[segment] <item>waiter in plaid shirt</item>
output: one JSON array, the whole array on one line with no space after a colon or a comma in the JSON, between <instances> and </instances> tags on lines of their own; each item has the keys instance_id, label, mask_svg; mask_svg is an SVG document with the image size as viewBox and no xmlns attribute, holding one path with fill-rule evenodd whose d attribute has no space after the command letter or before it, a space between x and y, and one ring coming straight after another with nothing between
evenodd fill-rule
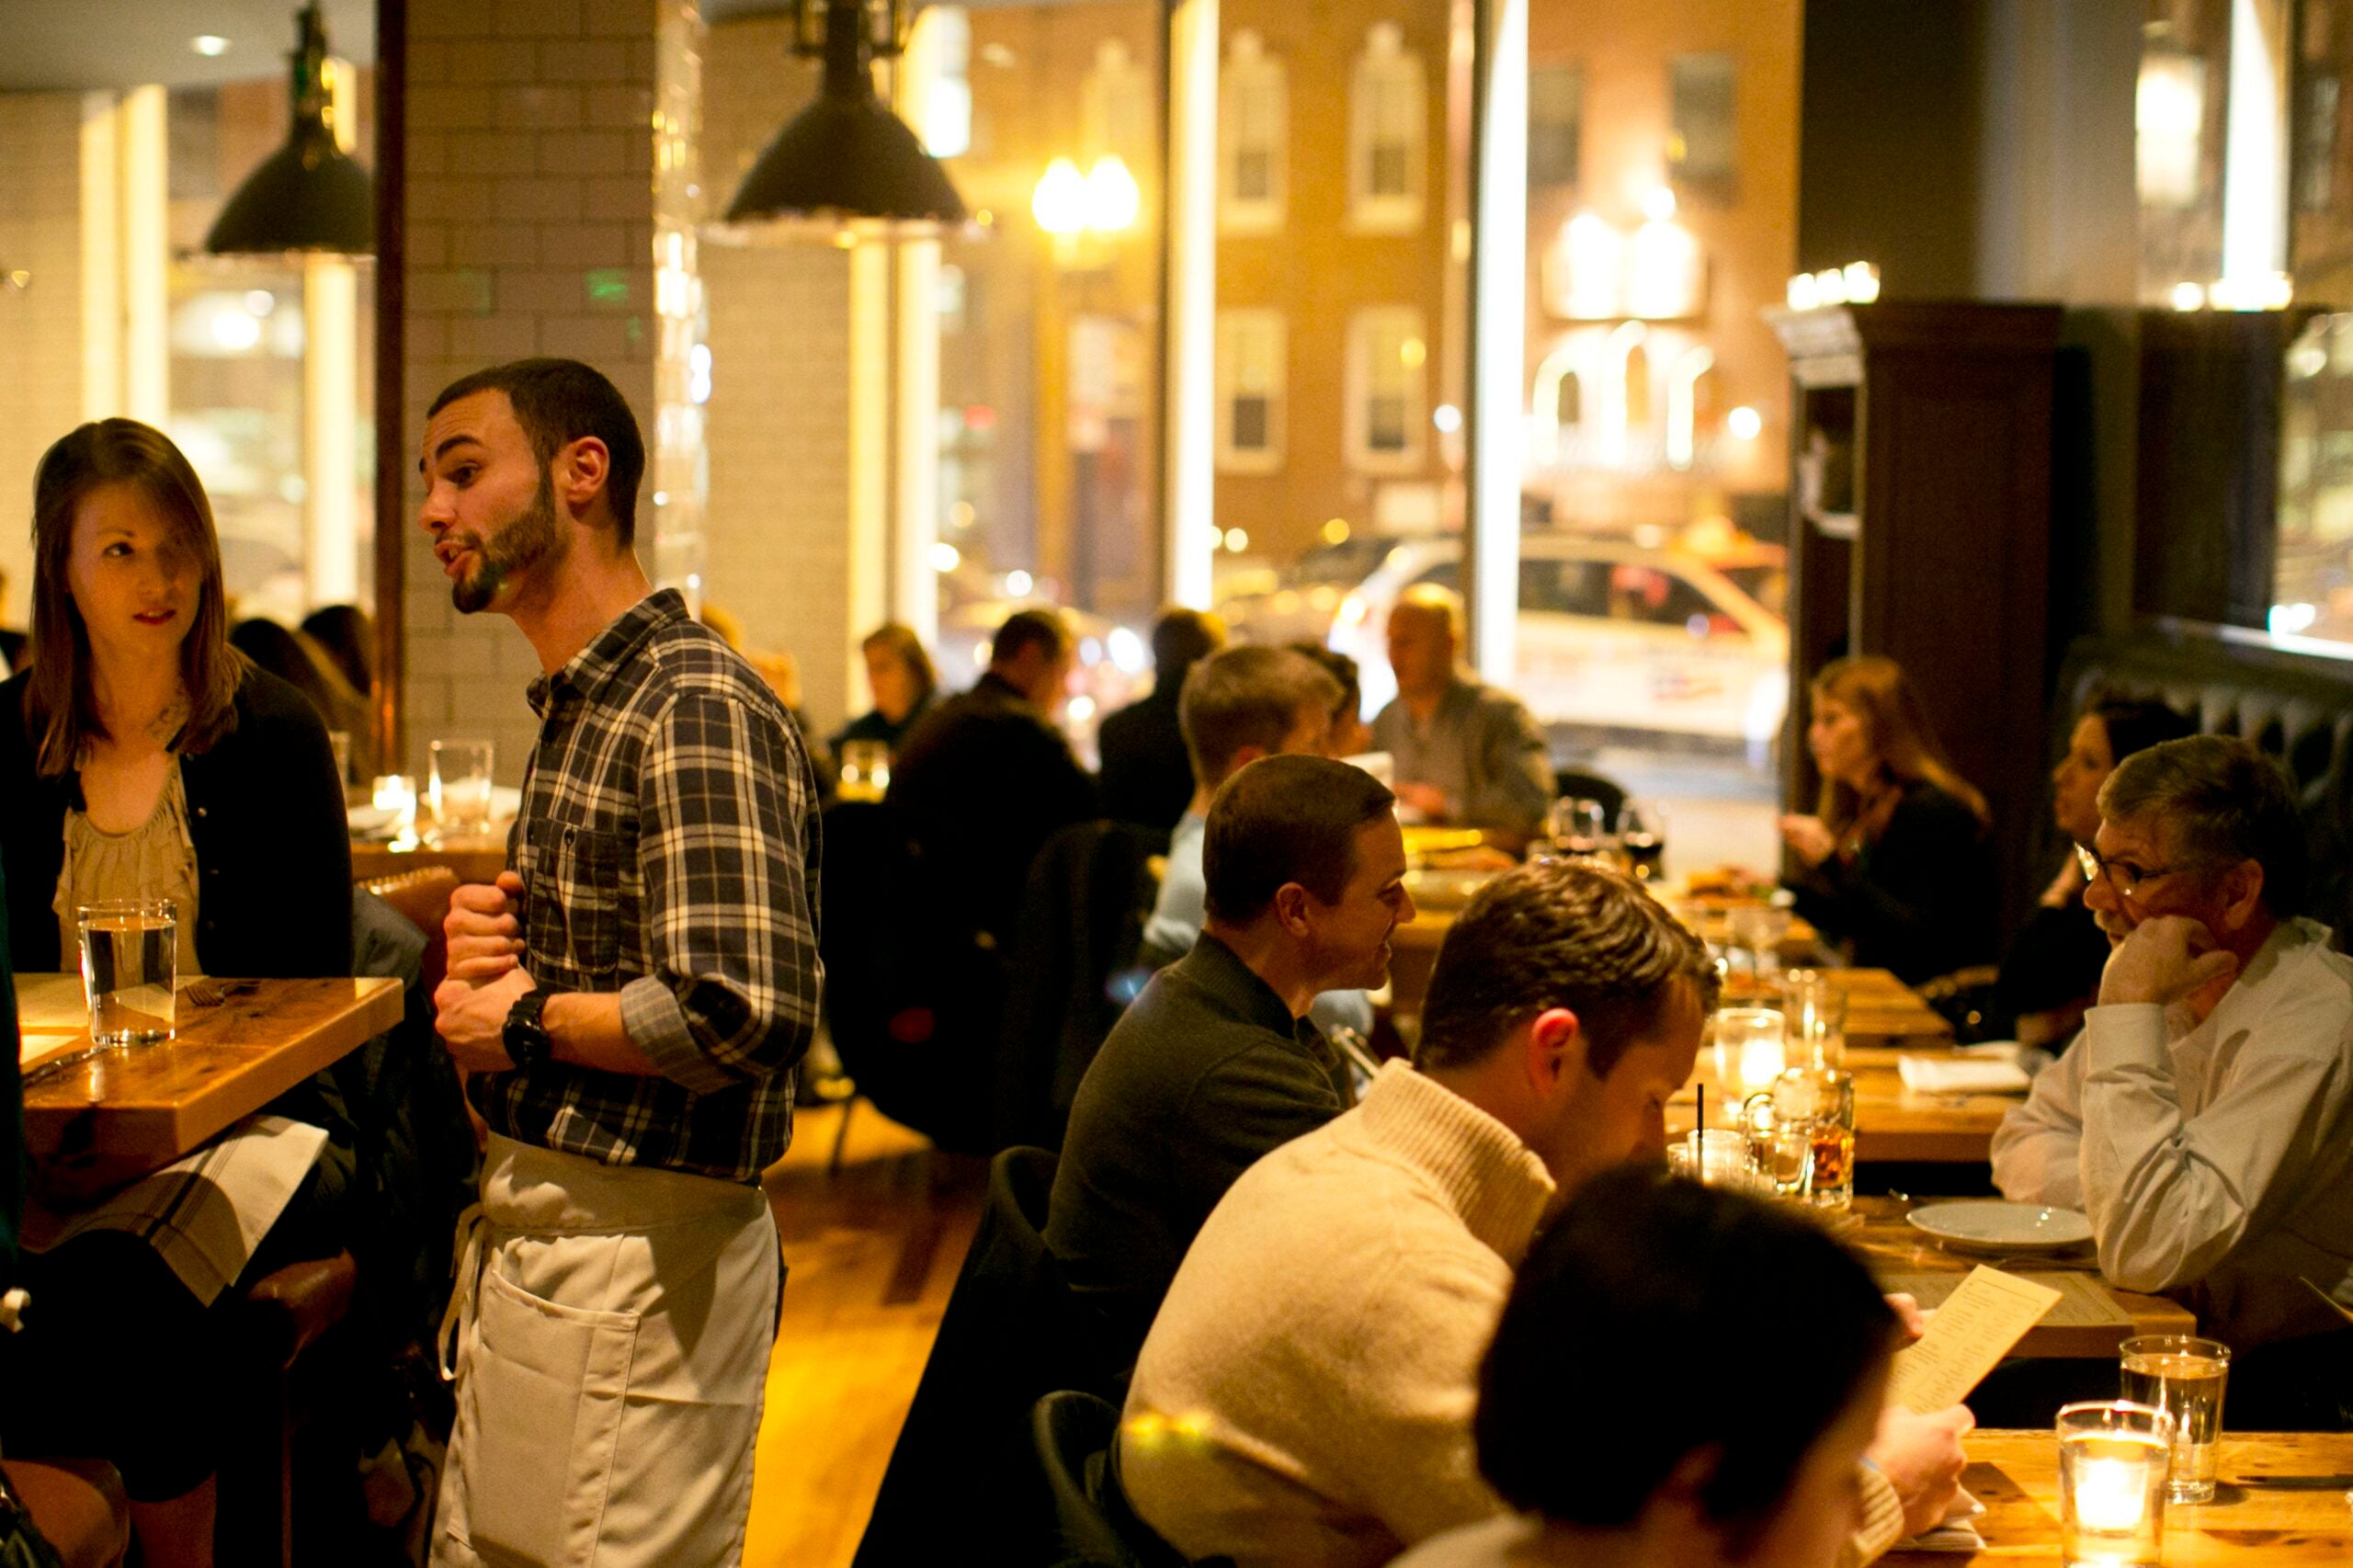
<instances>
[{"instance_id":1,"label":"waiter in plaid shirt","mask_svg":"<svg viewBox=\"0 0 2353 1568\"><path fill-rule=\"evenodd\" d=\"M473 373L445 389L427 412L421 517L461 611L507 614L531 642L544 670L528 695L542 723L499 883L460 889L448 921L450 979L436 994L439 1030L491 1131L479 1204L449 1314L460 1414L441 1494L434 1563L707 1564L739 1562L779 1286L778 1236L757 1178L790 1140L791 1075L818 1020L817 828L812 767L779 699L746 663L692 619L676 591L653 592L631 549L644 448L630 409L606 377L574 361L533 358Z\"/></svg>"}]
</instances>

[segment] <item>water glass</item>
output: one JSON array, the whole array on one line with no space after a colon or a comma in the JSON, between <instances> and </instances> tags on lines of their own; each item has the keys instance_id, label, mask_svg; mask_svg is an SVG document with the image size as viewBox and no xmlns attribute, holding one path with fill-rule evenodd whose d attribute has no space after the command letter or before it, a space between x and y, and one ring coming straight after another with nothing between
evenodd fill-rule
<instances>
[{"instance_id":1,"label":"water glass","mask_svg":"<svg viewBox=\"0 0 2353 1568\"><path fill-rule=\"evenodd\" d=\"M167 1040L174 1035L176 988L176 907L172 899L104 901L76 906L80 958L94 1045L125 1047Z\"/></svg>"},{"instance_id":2,"label":"water glass","mask_svg":"<svg viewBox=\"0 0 2353 1568\"><path fill-rule=\"evenodd\" d=\"M1769 905L1739 905L1728 911L1728 983L1731 993L1740 998L1777 997L1781 964L1779 948L1791 922L1789 911Z\"/></svg>"},{"instance_id":3,"label":"water glass","mask_svg":"<svg viewBox=\"0 0 2353 1568\"><path fill-rule=\"evenodd\" d=\"M1665 804L1652 800L1629 800L1620 812L1619 823L1620 851L1630 875L1645 881L1657 881L1665 877L1665 858L1670 818Z\"/></svg>"},{"instance_id":4,"label":"water glass","mask_svg":"<svg viewBox=\"0 0 2353 1568\"><path fill-rule=\"evenodd\" d=\"M2143 1335L2126 1339L2120 1346L2122 1395L2126 1400L2164 1410L2174 1425L2166 1496L2171 1503L2200 1504L2211 1501L2215 1494L2222 1405L2232 1351L2222 1342L2186 1335Z\"/></svg>"},{"instance_id":5,"label":"water glass","mask_svg":"<svg viewBox=\"0 0 2353 1568\"><path fill-rule=\"evenodd\" d=\"M1716 1079L1728 1094L1736 1094L1743 1098L1771 1087L1788 1067L1784 1017L1777 1011L1759 1007L1727 1007L1718 1010L1713 1018Z\"/></svg>"},{"instance_id":6,"label":"water glass","mask_svg":"<svg viewBox=\"0 0 2353 1568\"><path fill-rule=\"evenodd\" d=\"M1764 1185L1746 1133L1736 1130L1695 1130L1667 1145L1668 1165L1673 1174L1710 1186L1730 1187L1738 1189L1756 1188Z\"/></svg>"},{"instance_id":7,"label":"water glass","mask_svg":"<svg viewBox=\"0 0 2353 1568\"><path fill-rule=\"evenodd\" d=\"M430 770L427 793L438 837L486 836L491 826L494 744L489 741L434 740L430 746Z\"/></svg>"},{"instance_id":8,"label":"water glass","mask_svg":"<svg viewBox=\"0 0 2353 1568\"><path fill-rule=\"evenodd\" d=\"M1582 798L1563 798L1553 802L1548 816L1548 836L1560 852L1573 856L1597 855L1605 851L1607 814L1599 801Z\"/></svg>"},{"instance_id":9,"label":"water glass","mask_svg":"<svg viewBox=\"0 0 2353 1568\"><path fill-rule=\"evenodd\" d=\"M2172 1422L2161 1409L2122 1401L2069 1404L2057 1415L2062 1558L2070 1568L2156 1568L2160 1562Z\"/></svg>"},{"instance_id":10,"label":"water glass","mask_svg":"<svg viewBox=\"0 0 2353 1568\"><path fill-rule=\"evenodd\" d=\"M1836 1067L1843 1065L1847 994L1818 970L1795 969L1785 971L1782 978L1783 1010L1791 1051L1801 1062L1811 1062L1814 1066Z\"/></svg>"},{"instance_id":11,"label":"water glass","mask_svg":"<svg viewBox=\"0 0 2353 1568\"><path fill-rule=\"evenodd\" d=\"M887 744L874 740L846 741L842 748L838 791L839 797L846 801L881 801L887 795L891 775L891 756Z\"/></svg>"}]
</instances>

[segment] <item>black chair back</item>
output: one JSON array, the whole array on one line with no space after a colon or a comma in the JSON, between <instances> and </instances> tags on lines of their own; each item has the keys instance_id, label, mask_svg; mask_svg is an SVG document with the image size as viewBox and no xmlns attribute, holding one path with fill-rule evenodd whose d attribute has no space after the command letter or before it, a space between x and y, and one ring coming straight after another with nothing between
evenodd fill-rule
<instances>
[{"instance_id":1,"label":"black chair back","mask_svg":"<svg viewBox=\"0 0 2353 1568\"><path fill-rule=\"evenodd\" d=\"M1555 768L1554 777L1557 796L1562 799L1588 799L1599 802L1605 813L1605 831L1615 832L1628 794L1624 787L1602 775L1577 768Z\"/></svg>"},{"instance_id":2,"label":"black chair back","mask_svg":"<svg viewBox=\"0 0 2353 1568\"><path fill-rule=\"evenodd\" d=\"M987 1543L987 1559L1010 1563L1046 1562L1053 1553L1054 1510L1028 1433L1031 1407L1044 1392L1092 1383L1073 1302L1042 1238L1056 1156L1036 1148L1011 1148L992 1161L986 1207L885 1473L854 1562L857 1568L887 1568L972 1559L975 1541Z\"/></svg>"},{"instance_id":3,"label":"black chair back","mask_svg":"<svg viewBox=\"0 0 2353 1568\"><path fill-rule=\"evenodd\" d=\"M1153 886L1147 865L1156 839L1151 829L1108 820L1074 824L1050 837L1030 869L1008 977L1004 1028L998 1050L995 1136L999 1143L1060 1148L1078 1085L1112 1027L1148 976L1137 962Z\"/></svg>"},{"instance_id":4,"label":"black chair back","mask_svg":"<svg viewBox=\"0 0 2353 1568\"><path fill-rule=\"evenodd\" d=\"M897 808L886 802L836 801L824 812L821 949L826 971L824 1001L834 1047L858 1089L887 1116L925 1134L941 1147L963 1153L987 1153L997 1146L992 1136L993 1087L1005 982L1001 956L956 927Z\"/></svg>"},{"instance_id":5,"label":"black chair back","mask_svg":"<svg viewBox=\"0 0 2353 1568\"><path fill-rule=\"evenodd\" d=\"M1085 1392L1057 1391L1039 1400L1030 1418L1033 1440L1053 1502L1063 1551L1059 1562L1086 1564L1087 1568L1181 1568L1185 1559L1133 1513L1120 1488L1112 1453L1120 1413L1104 1399Z\"/></svg>"}]
</instances>

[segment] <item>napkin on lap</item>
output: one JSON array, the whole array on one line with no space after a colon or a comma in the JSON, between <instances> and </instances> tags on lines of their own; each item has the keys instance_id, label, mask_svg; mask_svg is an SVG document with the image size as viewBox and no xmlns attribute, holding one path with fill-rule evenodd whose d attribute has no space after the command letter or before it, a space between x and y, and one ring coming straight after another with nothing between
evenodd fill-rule
<instances>
[{"instance_id":1,"label":"napkin on lap","mask_svg":"<svg viewBox=\"0 0 2353 1568\"><path fill-rule=\"evenodd\" d=\"M1905 1087L1915 1092L1936 1094L1984 1094L2026 1093L2030 1087L2029 1074L2014 1062L1992 1058L1938 1057L1905 1054L1899 1057L1898 1071Z\"/></svg>"}]
</instances>

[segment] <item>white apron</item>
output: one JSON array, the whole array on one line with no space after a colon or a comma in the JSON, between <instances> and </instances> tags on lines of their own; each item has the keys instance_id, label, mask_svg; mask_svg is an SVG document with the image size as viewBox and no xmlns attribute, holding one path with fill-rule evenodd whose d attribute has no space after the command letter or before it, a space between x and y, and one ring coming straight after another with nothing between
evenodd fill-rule
<instances>
[{"instance_id":1,"label":"white apron","mask_svg":"<svg viewBox=\"0 0 2353 1568\"><path fill-rule=\"evenodd\" d=\"M659 1168L615 1167L491 1135L479 1207L461 1233L461 1260L444 1343L455 1326L459 1414L440 1494L434 1568L530 1564L585 1568L730 1568L740 1562L753 1481L754 1453L779 1306L779 1241L767 1202L758 1188Z\"/></svg>"}]
</instances>

